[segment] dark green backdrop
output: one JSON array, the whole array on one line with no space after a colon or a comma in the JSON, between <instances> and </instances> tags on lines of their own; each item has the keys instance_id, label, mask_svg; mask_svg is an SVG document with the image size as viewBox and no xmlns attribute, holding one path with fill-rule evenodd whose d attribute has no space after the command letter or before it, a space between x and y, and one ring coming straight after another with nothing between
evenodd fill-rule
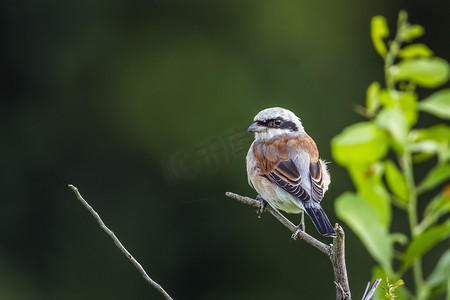
<instances>
[{"instance_id":1,"label":"dark green backdrop","mask_svg":"<svg viewBox=\"0 0 450 300\"><path fill-rule=\"evenodd\" d=\"M332 269L326 257L305 243L290 241L290 233L267 213L259 220L254 210L224 196L227 190L255 197L245 178L245 154L253 137L245 130L259 110L272 106L284 106L300 116L308 133L316 140L322 157L330 162L332 185L322 205L333 223L339 221L334 214L333 199L352 186L344 170L332 162L329 140L346 126L360 119L352 110L353 105L364 103L366 87L374 80L382 80L382 61L372 49L369 33L370 18L378 13L387 16L392 29L399 9L404 8L410 13L410 19L426 28L425 42L441 57L450 58L448 1L246 1L29 1L2 1L0 13L1 121L0 299L163 299L154 289L148 286L76 199L66 184L74 184L157 282L161 283L175 299L333 299L334 291ZM357 238L347 229L347 261L351 287L356 299L361 295L374 263ZM308 220L307 229L317 236ZM296 224L299 216L291 216Z\"/></svg>"}]
</instances>

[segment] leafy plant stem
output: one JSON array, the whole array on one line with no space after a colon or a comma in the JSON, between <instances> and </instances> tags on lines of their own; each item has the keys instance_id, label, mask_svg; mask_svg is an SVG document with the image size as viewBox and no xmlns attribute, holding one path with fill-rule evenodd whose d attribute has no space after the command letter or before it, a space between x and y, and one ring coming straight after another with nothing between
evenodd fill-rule
<instances>
[{"instance_id":1,"label":"leafy plant stem","mask_svg":"<svg viewBox=\"0 0 450 300\"><path fill-rule=\"evenodd\" d=\"M421 25L408 23L408 13L403 10L399 12L395 35L391 35L386 17L378 15L373 17L370 24L371 38L376 52L384 60L384 85L375 80L367 87L365 106L356 108L357 113L365 116L370 120L351 125L332 140L332 153L337 162L346 167L356 187L357 193L346 192L336 200L336 211L339 217L350 225L379 265L373 273L387 275L385 299L403 299L424 300L444 292L443 281L447 278L448 254L444 253L431 274L424 278L425 261L421 258L450 235L449 219L441 218L450 212L447 186L430 200L423 212L420 200L428 201L423 193L439 187L450 177L450 149L448 145L449 127L445 124L437 124L427 128L415 128L421 111L446 120L450 118L448 102L450 90L445 88L432 94L420 102L416 88L436 88L450 81L450 65L446 60L434 56L434 52L423 43L412 42L426 32ZM438 164L428 171L422 182L416 182L414 173L415 163L430 159L437 155ZM398 207L408 219L405 232L391 232L390 225L399 221L392 218L392 207ZM407 272L412 278L408 290L403 284L402 278ZM379 218L371 218L375 209L378 213ZM399 261L398 268L394 268L394 259Z\"/></svg>"},{"instance_id":2,"label":"leafy plant stem","mask_svg":"<svg viewBox=\"0 0 450 300\"><path fill-rule=\"evenodd\" d=\"M411 155L407 149L400 157L402 169L408 185L410 192L410 196L408 204L408 210L410 230L412 235L415 235L414 230L418 223L417 212L417 196L414 182L412 160Z\"/></svg>"},{"instance_id":3,"label":"leafy plant stem","mask_svg":"<svg viewBox=\"0 0 450 300\"><path fill-rule=\"evenodd\" d=\"M417 195L415 186L414 182L412 160L411 154L408 148L403 154L402 154L400 158L402 167L410 192L410 197L408 205L408 212L410 231L413 237L416 233L416 228L418 224L417 211ZM413 274L416 287L416 291L417 299L420 300L424 299L425 291L426 287L424 282L422 268L422 263L421 258L417 258L413 265Z\"/></svg>"},{"instance_id":4,"label":"leafy plant stem","mask_svg":"<svg viewBox=\"0 0 450 300\"><path fill-rule=\"evenodd\" d=\"M401 34L403 29L404 24L403 26L404 21L399 17L397 28L397 31L394 40L392 40L389 47L389 51L387 53L385 57L385 63L384 68L386 87L391 90L395 90L395 82L392 77L391 74L391 67L393 66L399 50L400 50L402 42L401 38Z\"/></svg>"},{"instance_id":5,"label":"leafy plant stem","mask_svg":"<svg viewBox=\"0 0 450 300\"><path fill-rule=\"evenodd\" d=\"M410 191L410 197L407 208L411 236L414 236L417 232L416 228L418 224L417 207L417 193L414 181L413 169L411 153L408 146L401 155L399 159ZM403 41L403 34L407 24L407 13L403 11L399 13L396 35L389 45L389 49L385 57L385 66L384 64L386 86L388 90L396 90L395 82L392 76L392 68ZM413 273L416 289L416 295L418 300L424 299L426 286L423 278L422 263L421 259L419 258L413 263Z\"/></svg>"},{"instance_id":6,"label":"leafy plant stem","mask_svg":"<svg viewBox=\"0 0 450 300\"><path fill-rule=\"evenodd\" d=\"M385 67L384 65L385 73L385 77L386 85L389 90L394 90L395 88L395 83L391 75L391 68L394 64L395 58L400 48L401 44L397 39L398 33L396 37L393 41L390 46L389 51L386 55L385 60Z\"/></svg>"}]
</instances>

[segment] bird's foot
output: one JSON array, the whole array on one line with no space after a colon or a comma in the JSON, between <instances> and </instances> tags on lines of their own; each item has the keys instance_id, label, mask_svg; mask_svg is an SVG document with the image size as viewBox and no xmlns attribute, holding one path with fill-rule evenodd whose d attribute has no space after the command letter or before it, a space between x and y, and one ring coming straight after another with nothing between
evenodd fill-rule
<instances>
[{"instance_id":1,"label":"bird's foot","mask_svg":"<svg viewBox=\"0 0 450 300\"><path fill-rule=\"evenodd\" d=\"M299 224L297 228L299 228L296 230L303 231L304 233L305 229L305 225L306 224L303 223Z\"/></svg>"},{"instance_id":2,"label":"bird's foot","mask_svg":"<svg viewBox=\"0 0 450 300\"><path fill-rule=\"evenodd\" d=\"M304 232L304 228L303 230L300 226L298 226L294 233L291 235L291 239L293 240L297 240L299 238L299 234L302 232Z\"/></svg>"},{"instance_id":3,"label":"bird's foot","mask_svg":"<svg viewBox=\"0 0 450 300\"><path fill-rule=\"evenodd\" d=\"M303 210L300 212L301 216L300 225L299 223L298 227L301 231L305 231L306 227L305 229L304 215L304 211Z\"/></svg>"},{"instance_id":4,"label":"bird's foot","mask_svg":"<svg viewBox=\"0 0 450 300\"><path fill-rule=\"evenodd\" d=\"M257 195L256 200L258 200L262 203L261 204L260 210L258 214L258 218L261 218L261 216L264 211L267 204L267 200L266 202L260 195Z\"/></svg>"},{"instance_id":5,"label":"bird's foot","mask_svg":"<svg viewBox=\"0 0 450 300\"><path fill-rule=\"evenodd\" d=\"M301 220L300 224L297 227L296 231L292 234L291 239L296 240L299 238L299 233L301 232L305 232L304 214L303 210L302 212L301 210Z\"/></svg>"}]
</instances>

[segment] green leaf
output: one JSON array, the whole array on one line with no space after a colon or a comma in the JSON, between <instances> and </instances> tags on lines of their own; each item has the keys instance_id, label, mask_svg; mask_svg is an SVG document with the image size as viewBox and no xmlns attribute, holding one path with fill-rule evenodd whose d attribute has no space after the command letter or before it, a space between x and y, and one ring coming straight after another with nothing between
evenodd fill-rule
<instances>
[{"instance_id":1,"label":"green leaf","mask_svg":"<svg viewBox=\"0 0 450 300\"><path fill-rule=\"evenodd\" d=\"M393 244L388 232L387 228L380 220L376 213L372 204L362 197L349 191L339 196L335 203L335 208L338 217L346 222L357 235L363 243L368 251L381 266L390 273L392 272Z\"/></svg>"},{"instance_id":2,"label":"green leaf","mask_svg":"<svg viewBox=\"0 0 450 300\"><path fill-rule=\"evenodd\" d=\"M424 141L429 140L434 141L438 143L449 143L450 141L450 126L446 124L442 123L443 124L439 124L423 129L417 129L412 131L411 134L413 141Z\"/></svg>"},{"instance_id":3,"label":"green leaf","mask_svg":"<svg viewBox=\"0 0 450 300\"><path fill-rule=\"evenodd\" d=\"M444 192L438 194L427 206L424 212L424 217L426 218L430 217L434 220L436 220L440 217L450 212L450 186L446 189L444 189ZM446 190L449 189L448 191Z\"/></svg>"},{"instance_id":4,"label":"green leaf","mask_svg":"<svg viewBox=\"0 0 450 300\"><path fill-rule=\"evenodd\" d=\"M434 141L424 140L426 141L415 142L417 143L412 143L410 146L410 150L413 154L413 162L416 163L422 162L431 158L437 153L439 149L439 145L435 142Z\"/></svg>"},{"instance_id":5,"label":"green leaf","mask_svg":"<svg viewBox=\"0 0 450 300\"><path fill-rule=\"evenodd\" d=\"M367 113L369 117L373 117L380 106L380 100L379 96L381 88L380 84L377 82L373 82L368 88L366 94L366 105Z\"/></svg>"},{"instance_id":6,"label":"green leaf","mask_svg":"<svg viewBox=\"0 0 450 300\"><path fill-rule=\"evenodd\" d=\"M398 51L398 57L402 58L403 59L424 58L428 58L433 56L434 54L432 50L428 48L425 44L417 43L419 44L413 44L406 46Z\"/></svg>"},{"instance_id":7,"label":"green leaf","mask_svg":"<svg viewBox=\"0 0 450 300\"><path fill-rule=\"evenodd\" d=\"M374 16L371 20L371 38L375 49L378 53L380 56L384 58L387 53L387 48L385 43L383 39L388 37L389 35L389 28L388 28L386 19L382 16Z\"/></svg>"},{"instance_id":8,"label":"green leaf","mask_svg":"<svg viewBox=\"0 0 450 300\"><path fill-rule=\"evenodd\" d=\"M450 212L450 184L449 186L444 187L444 191L433 198L433 199L427 206L424 213L424 217L420 223L414 228L414 234L418 234L424 231L428 228L433 225L438 221L440 217Z\"/></svg>"},{"instance_id":9,"label":"green leaf","mask_svg":"<svg viewBox=\"0 0 450 300\"><path fill-rule=\"evenodd\" d=\"M423 100L418 104L420 110L427 112L441 118L446 119L450 119L450 89L444 89L433 94Z\"/></svg>"},{"instance_id":10,"label":"green leaf","mask_svg":"<svg viewBox=\"0 0 450 300\"><path fill-rule=\"evenodd\" d=\"M426 160L432 158L434 154L438 154L438 160L439 164L444 164L450 161L450 143L438 143L434 141L428 140L415 143L411 145L410 149L412 153L415 153L413 157L414 162L421 162Z\"/></svg>"},{"instance_id":11,"label":"green leaf","mask_svg":"<svg viewBox=\"0 0 450 300\"><path fill-rule=\"evenodd\" d=\"M418 129L411 131L410 135L410 139L412 142L410 150L415 153L414 160L416 162L422 161L431 158L434 154L438 154L439 162L443 164L444 163L450 160L450 126L443 124L439 124L425 129Z\"/></svg>"},{"instance_id":12,"label":"green leaf","mask_svg":"<svg viewBox=\"0 0 450 300\"><path fill-rule=\"evenodd\" d=\"M411 144L410 148L411 152L415 153L419 153L432 154L436 153L438 149L438 143L437 143L434 141L429 140L426 140L422 141Z\"/></svg>"},{"instance_id":13,"label":"green leaf","mask_svg":"<svg viewBox=\"0 0 450 300\"><path fill-rule=\"evenodd\" d=\"M380 100L383 107L388 108L400 108L405 116L407 120L409 125L412 126L417 122L418 116L417 105L418 97L416 93L410 92L406 92L394 90L382 90L380 93Z\"/></svg>"},{"instance_id":14,"label":"green leaf","mask_svg":"<svg viewBox=\"0 0 450 300\"><path fill-rule=\"evenodd\" d=\"M401 202L405 203L409 203L409 190L407 182L405 177L397 167L391 160L387 160L385 164L385 174L387 183L389 187L392 192Z\"/></svg>"},{"instance_id":15,"label":"green leaf","mask_svg":"<svg viewBox=\"0 0 450 300\"><path fill-rule=\"evenodd\" d=\"M417 189L418 193L423 193L421 192L427 191L435 187L446 180L450 178L450 163L449 163L434 167L426 176Z\"/></svg>"},{"instance_id":16,"label":"green leaf","mask_svg":"<svg viewBox=\"0 0 450 300\"><path fill-rule=\"evenodd\" d=\"M448 144L439 144L438 151L438 160L439 164L444 164L448 162L450 162L450 143L446 143Z\"/></svg>"},{"instance_id":17,"label":"green leaf","mask_svg":"<svg viewBox=\"0 0 450 300\"><path fill-rule=\"evenodd\" d=\"M405 271L412 265L415 260L423 255L430 249L439 242L446 238L450 233L450 224L440 224L432 227L418 235L413 238L411 242L408 246L402 258L403 263L402 264L401 270Z\"/></svg>"},{"instance_id":18,"label":"green leaf","mask_svg":"<svg viewBox=\"0 0 450 300\"><path fill-rule=\"evenodd\" d=\"M380 129L374 124L370 122L361 122L352 125L346 128L339 134L332 139L331 144L332 155L338 163L345 166L356 165L368 165L384 157L388 150L388 139L384 131Z\"/></svg>"},{"instance_id":19,"label":"green leaf","mask_svg":"<svg viewBox=\"0 0 450 300\"><path fill-rule=\"evenodd\" d=\"M368 167L364 166L352 166L348 167L349 174L356 187L358 194L370 203L375 209L381 223L387 228L389 228L391 221L391 202L390 196L384 185L382 178L384 165L379 162Z\"/></svg>"},{"instance_id":20,"label":"green leaf","mask_svg":"<svg viewBox=\"0 0 450 300\"><path fill-rule=\"evenodd\" d=\"M391 238L394 243L398 243L402 245L406 245L408 242L408 238L405 234L396 232L398 233L393 233L391 234Z\"/></svg>"},{"instance_id":21,"label":"green leaf","mask_svg":"<svg viewBox=\"0 0 450 300\"><path fill-rule=\"evenodd\" d=\"M411 60L405 60L391 67L389 71L395 81L409 81L417 85L428 88L434 88L446 83L449 78L449 64L443 59L435 57L428 59L423 58Z\"/></svg>"},{"instance_id":22,"label":"green leaf","mask_svg":"<svg viewBox=\"0 0 450 300\"><path fill-rule=\"evenodd\" d=\"M393 147L396 152L404 152L404 150L407 145L407 137L409 128L408 123L404 115L400 109L383 109L378 115L375 121L378 126L388 131L393 143L392 142Z\"/></svg>"},{"instance_id":23,"label":"green leaf","mask_svg":"<svg viewBox=\"0 0 450 300\"><path fill-rule=\"evenodd\" d=\"M434 287L439 285L450 279L450 249L448 249L440 258L435 268L429 276L426 281L427 283L430 287Z\"/></svg>"},{"instance_id":24,"label":"green leaf","mask_svg":"<svg viewBox=\"0 0 450 300\"><path fill-rule=\"evenodd\" d=\"M412 40L422 36L425 32L425 29L420 25L415 24L411 25L408 25L405 30L402 31L402 35L401 39L406 42L408 42L412 41Z\"/></svg>"}]
</instances>

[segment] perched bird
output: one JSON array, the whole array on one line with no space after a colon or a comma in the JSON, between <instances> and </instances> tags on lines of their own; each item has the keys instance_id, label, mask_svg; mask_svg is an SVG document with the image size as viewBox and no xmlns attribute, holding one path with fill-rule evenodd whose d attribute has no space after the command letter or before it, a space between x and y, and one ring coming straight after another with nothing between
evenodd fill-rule
<instances>
[{"instance_id":1,"label":"perched bird","mask_svg":"<svg viewBox=\"0 0 450 300\"><path fill-rule=\"evenodd\" d=\"M300 119L292 112L283 108L276 107L263 110L256 115L248 131L255 133L255 139L250 148L246 158L248 179L249 183L259 194L265 200L274 208L290 213L301 213L306 212L319 232L325 236L335 237L336 234L327 216L321 207L320 203L330 183L330 176L325 164L319 157L318 149L314 141L305 131Z\"/></svg>"}]
</instances>

